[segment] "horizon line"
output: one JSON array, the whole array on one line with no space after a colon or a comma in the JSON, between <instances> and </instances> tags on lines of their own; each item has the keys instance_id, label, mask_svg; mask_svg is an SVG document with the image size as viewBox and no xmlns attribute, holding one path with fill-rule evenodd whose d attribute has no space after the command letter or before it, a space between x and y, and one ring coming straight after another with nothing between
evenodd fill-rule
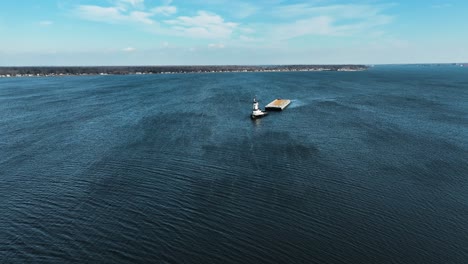
<instances>
[{"instance_id":1,"label":"horizon line","mask_svg":"<svg viewBox=\"0 0 468 264\"><path fill-rule=\"evenodd\" d=\"M33 67L188 67L192 66L205 67L211 67L234 66L248 66L252 67L273 66L349 66L370 66L401 65L431 65L454 64L468 64L468 62L427 62L421 63L415 62L413 63L345 63L333 64L329 63L307 64L303 63L291 64L171 64L151 65L147 64L137 65L22 65L18 66L8 65L0 65L0 68L5 68L12 67L10 68Z\"/></svg>"}]
</instances>

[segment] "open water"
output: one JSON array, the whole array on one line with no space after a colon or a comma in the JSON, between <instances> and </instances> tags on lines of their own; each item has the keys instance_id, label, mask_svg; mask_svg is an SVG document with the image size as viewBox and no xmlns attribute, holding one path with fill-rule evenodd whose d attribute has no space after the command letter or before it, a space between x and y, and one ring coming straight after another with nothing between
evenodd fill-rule
<instances>
[{"instance_id":1,"label":"open water","mask_svg":"<svg viewBox=\"0 0 468 264\"><path fill-rule=\"evenodd\" d=\"M468 68L454 67L378 66L363 72L302 72L193 74L130 76L81 76L46 78L0 78L0 263L334 263L468 263ZM275 98L289 98L294 102L284 111L272 113L261 120L252 121L249 116L254 95L262 107Z\"/></svg>"}]
</instances>

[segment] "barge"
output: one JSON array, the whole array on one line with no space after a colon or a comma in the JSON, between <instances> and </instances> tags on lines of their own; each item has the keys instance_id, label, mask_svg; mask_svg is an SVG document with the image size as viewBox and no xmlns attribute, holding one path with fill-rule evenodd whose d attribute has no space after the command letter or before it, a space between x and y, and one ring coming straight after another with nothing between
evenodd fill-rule
<instances>
[{"instance_id":1,"label":"barge","mask_svg":"<svg viewBox=\"0 0 468 264\"><path fill-rule=\"evenodd\" d=\"M287 99L275 99L267 105L265 106L265 110L281 111L287 107L291 102L291 100Z\"/></svg>"}]
</instances>

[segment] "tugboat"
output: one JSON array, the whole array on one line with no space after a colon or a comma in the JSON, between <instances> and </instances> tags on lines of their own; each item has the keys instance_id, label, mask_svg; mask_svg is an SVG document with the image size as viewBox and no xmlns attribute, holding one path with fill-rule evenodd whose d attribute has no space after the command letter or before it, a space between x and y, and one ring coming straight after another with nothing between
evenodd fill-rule
<instances>
[{"instance_id":1,"label":"tugboat","mask_svg":"<svg viewBox=\"0 0 468 264\"><path fill-rule=\"evenodd\" d=\"M260 118L268 114L268 113L259 109L258 104L258 102L255 97L253 101L253 110L251 116L252 119L255 119Z\"/></svg>"}]
</instances>

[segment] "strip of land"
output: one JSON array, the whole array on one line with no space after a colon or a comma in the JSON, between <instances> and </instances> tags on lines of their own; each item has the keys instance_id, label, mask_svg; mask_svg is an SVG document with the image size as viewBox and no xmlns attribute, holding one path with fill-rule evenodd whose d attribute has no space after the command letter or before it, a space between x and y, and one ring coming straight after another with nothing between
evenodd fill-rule
<instances>
[{"instance_id":1,"label":"strip of land","mask_svg":"<svg viewBox=\"0 0 468 264\"><path fill-rule=\"evenodd\" d=\"M88 67L84 66L76 66L26 67L0 67L0 77L32 77L55 76L82 75L118 75L141 74L170 74L193 73L210 73L233 72L280 72L303 71L360 71L367 70L369 66L363 65L268 65L256 66L228 65L224 66L216 65L208 65L204 66L92 66Z\"/></svg>"}]
</instances>

